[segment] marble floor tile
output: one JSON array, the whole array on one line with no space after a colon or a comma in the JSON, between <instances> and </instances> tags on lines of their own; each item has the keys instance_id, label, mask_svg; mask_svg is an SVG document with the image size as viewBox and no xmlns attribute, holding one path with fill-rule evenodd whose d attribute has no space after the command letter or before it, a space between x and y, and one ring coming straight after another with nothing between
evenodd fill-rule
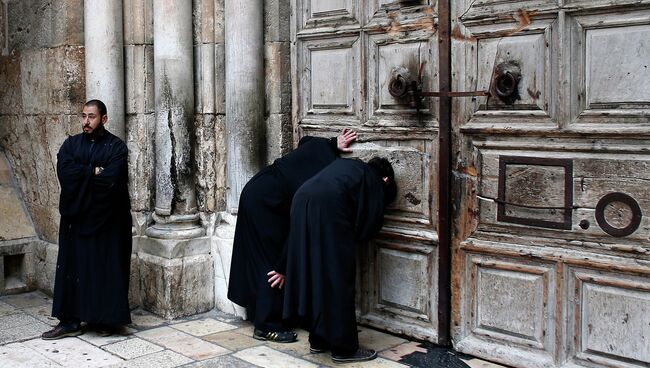
<instances>
[{"instance_id":1,"label":"marble floor tile","mask_svg":"<svg viewBox=\"0 0 650 368\"><path fill-rule=\"evenodd\" d=\"M227 331L218 333L205 336L203 336L202 339L216 344L231 350L234 351L245 349L253 346L257 346L264 343L249 336L244 335L231 331Z\"/></svg>"},{"instance_id":2,"label":"marble floor tile","mask_svg":"<svg viewBox=\"0 0 650 368\"><path fill-rule=\"evenodd\" d=\"M111 368L153 368L151 367L160 368L172 368L184 365L192 362L192 360L182 355L168 350L150 354L126 361L114 364L109 366Z\"/></svg>"},{"instance_id":3,"label":"marble floor tile","mask_svg":"<svg viewBox=\"0 0 650 368\"><path fill-rule=\"evenodd\" d=\"M470 360L462 359L464 363L465 363L471 368L505 368L507 367L498 364L486 361L479 359L476 358L472 359L468 359Z\"/></svg>"},{"instance_id":4,"label":"marble floor tile","mask_svg":"<svg viewBox=\"0 0 650 368\"><path fill-rule=\"evenodd\" d=\"M145 355L155 353L164 350L164 348L160 346L136 337L102 346L102 348L107 351L128 360Z\"/></svg>"},{"instance_id":5,"label":"marble floor tile","mask_svg":"<svg viewBox=\"0 0 650 368\"><path fill-rule=\"evenodd\" d=\"M131 313L132 327L139 328L144 328L155 327L167 324L169 322L162 318L150 313L140 310L136 310Z\"/></svg>"},{"instance_id":6,"label":"marble floor tile","mask_svg":"<svg viewBox=\"0 0 650 368\"><path fill-rule=\"evenodd\" d=\"M40 322L37 319L21 311L22 312L6 315L0 317L0 330L2 330L35 323Z\"/></svg>"},{"instance_id":7,"label":"marble floor tile","mask_svg":"<svg viewBox=\"0 0 650 368\"><path fill-rule=\"evenodd\" d=\"M51 329L51 326L48 325L37 320L35 323L17 326L0 330L0 345L15 342L23 341L35 338L40 338L42 333Z\"/></svg>"},{"instance_id":8,"label":"marble floor tile","mask_svg":"<svg viewBox=\"0 0 650 368\"><path fill-rule=\"evenodd\" d=\"M33 368L37 367L41 368L58 367L62 367L61 365L41 354L24 345L23 343L14 343L9 345L0 346L0 367L23 368Z\"/></svg>"},{"instance_id":9,"label":"marble floor tile","mask_svg":"<svg viewBox=\"0 0 650 368\"><path fill-rule=\"evenodd\" d=\"M125 340L133 336L134 330L130 329L124 334L113 334L109 336L100 336L97 332L85 329L85 333L77 337L81 339L96 346L102 346L115 343L121 341Z\"/></svg>"},{"instance_id":10,"label":"marble floor tile","mask_svg":"<svg viewBox=\"0 0 650 368\"><path fill-rule=\"evenodd\" d=\"M95 346L77 338L64 338L57 340L49 340L35 339L24 342L25 345L52 360L66 367L100 367L121 362L122 359L107 352Z\"/></svg>"},{"instance_id":11,"label":"marble floor tile","mask_svg":"<svg viewBox=\"0 0 650 368\"><path fill-rule=\"evenodd\" d=\"M239 359L230 355L224 355L226 356L221 356L207 360L202 361L193 363L185 366L182 368L242 368L257 367L257 366Z\"/></svg>"},{"instance_id":12,"label":"marble floor tile","mask_svg":"<svg viewBox=\"0 0 650 368\"><path fill-rule=\"evenodd\" d=\"M17 308L9 304L2 302L0 302L0 317L6 315L18 313L20 310Z\"/></svg>"},{"instance_id":13,"label":"marble floor tile","mask_svg":"<svg viewBox=\"0 0 650 368\"><path fill-rule=\"evenodd\" d=\"M230 330L237 329L237 327L211 318L205 318L196 320L172 324L169 326L176 329L190 334L196 336L203 336Z\"/></svg>"},{"instance_id":14,"label":"marble floor tile","mask_svg":"<svg viewBox=\"0 0 650 368\"><path fill-rule=\"evenodd\" d=\"M23 309L22 311L32 316L40 321L45 323L51 326L56 326L59 322L58 318L50 316L52 310L51 305L43 305L41 306L37 306Z\"/></svg>"},{"instance_id":15,"label":"marble floor tile","mask_svg":"<svg viewBox=\"0 0 650 368\"><path fill-rule=\"evenodd\" d=\"M35 291L37 292L32 292L20 294L10 295L0 297L0 301L11 305L18 308L26 308L47 305L51 305L52 301L50 297L41 292Z\"/></svg>"},{"instance_id":16,"label":"marble floor tile","mask_svg":"<svg viewBox=\"0 0 650 368\"><path fill-rule=\"evenodd\" d=\"M336 363L332 361L330 353L326 353L316 354L310 354L303 357L306 359L312 361L319 364L320 366L333 367L358 368L407 368L410 366L402 364L386 359L379 357L373 360L365 362L350 363L342 364Z\"/></svg>"},{"instance_id":17,"label":"marble floor tile","mask_svg":"<svg viewBox=\"0 0 650 368\"><path fill-rule=\"evenodd\" d=\"M220 346L207 342L183 332L182 332L166 326L140 332L136 334L139 337L179 353L195 360L203 360L230 353L230 351Z\"/></svg>"},{"instance_id":18,"label":"marble floor tile","mask_svg":"<svg viewBox=\"0 0 650 368\"><path fill-rule=\"evenodd\" d=\"M240 351L232 355L240 359L264 368L284 368L288 367L307 368L315 368L319 367L315 364L307 361L273 349L267 346L257 346Z\"/></svg>"},{"instance_id":19,"label":"marble floor tile","mask_svg":"<svg viewBox=\"0 0 650 368\"><path fill-rule=\"evenodd\" d=\"M374 330L369 328L358 326L358 334L359 342L360 346L364 347L378 351L382 351L397 345L407 342L407 340L385 333Z\"/></svg>"},{"instance_id":20,"label":"marble floor tile","mask_svg":"<svg viewBox=\"0 0 650 368\"><path fill-rule=\"evenodd\" d=\"M417 342L407 342L379 352L379 356L392 360L397 361L406 355L416 352L426 353L427 349L420 346L421 344Z\"/></svg>"}]
</instances>

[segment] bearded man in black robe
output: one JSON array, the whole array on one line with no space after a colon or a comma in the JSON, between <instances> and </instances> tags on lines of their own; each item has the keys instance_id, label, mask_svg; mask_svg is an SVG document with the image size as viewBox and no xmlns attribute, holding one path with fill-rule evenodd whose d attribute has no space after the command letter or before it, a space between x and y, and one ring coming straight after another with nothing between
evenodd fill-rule
<instances>
[{"instance_id":1,"label":"bearded man in black robe","mask_svg":"<svg viewBox=\"0 0 650 368\"><path fill-rule=\"evenodd\" d=\"M333 362L341 363L370 360L376 358L376 351L359 347L355 311L355 290L357 245L365 243L382 228L384 209L396 197L396 186L392 166L388 160L376 157L367 162L351 159L338 159L307 181L296 193L292 202L284 308L284 318L298 318L310 332L310 352L319 353L330 349Z\"/></svg>"},{"instance_id":2,"label":"bearded man in black robe","mask_svg":"<svg viewBox=\"0 0 650 368\"><path fill-rule=\"evenodd\" d=\"M289 214L294 193L303 183L337 158L340 152L350 152L349 145L358 137L355 131L344 129L338 137L330 139L306 136L301 139L297 148L263 169L246 184L240 196L235 233L228 291L228 298L235 303L246 308L248 317L255 326L253 337L257 339L287 343L295 341L297 336L282 320L284 274L286 265L286 241L289 230Z\"/></svg>"},{"instance_id":3,"label":"bearded man in black robe","mask_svg":"<svg viewBox=\"0 0 650 368\"><path fill-rule=\"evenodd\" d=\"M59 207L60 213L59 248L55 280L52 315L61 321L53 330L43 333L42 339L56 339L69 336L76 336L82 333L80 323L85 322L104 334L109 334L112 329L131 322L128 298L129 273L132 242L130 203L127 182L128 178L127 159L128 151L125 143L104 128L107 118L106 106L100 100L91 100L84 105L81 119L83 133L69 137L62 145L57 156L57 173L61 188Z\"/></svg>"}]
</instances>

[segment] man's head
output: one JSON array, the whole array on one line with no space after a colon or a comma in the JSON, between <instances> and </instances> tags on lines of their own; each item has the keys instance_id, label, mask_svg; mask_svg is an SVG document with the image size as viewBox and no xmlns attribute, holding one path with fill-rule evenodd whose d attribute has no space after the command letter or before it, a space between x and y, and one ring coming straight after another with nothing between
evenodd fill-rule
<instances>
[{"instance_id":1,"label":"man's head","mask_svg":"<svg viewBox=\"0 0 650 368\"><path fill-rule=\"evenodd\" d=\"M94 99L89 101L84 104L82 112L80 119L82 124L82 128L85 133L91 134L95 132L103 130L104 125L107 121L107 110L105 105L102 101Z\"/></svg>"},{"instance_id":2,"label":"man's head","mask_svg":"<svg viewBox=\"0 0 650 368\"><path fill-rule=\"evenodd\" d=\"M385 205L390 204L396 198L397 190L393 168L391 164L387 159L380 157L373 157L368 161L368 165L374 169L381 177L384 183L384 200Z\"/></svg>"}]
</instances>

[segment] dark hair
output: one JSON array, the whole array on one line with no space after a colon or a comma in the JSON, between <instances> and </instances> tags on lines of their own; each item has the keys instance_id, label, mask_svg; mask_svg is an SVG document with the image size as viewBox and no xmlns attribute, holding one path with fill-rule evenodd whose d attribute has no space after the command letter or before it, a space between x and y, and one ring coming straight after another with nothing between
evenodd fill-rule
<instances>
[{"instance_id":1,"label":"dark hair","mask_svg":"<svg viewBox=\"0 0 650 368\"><path fill-rule=\"evenodd\" d=\"M84 106L94 106L99 110L100 118L105 115L107 114L107 109L105 104L101 101L97 99L92 99L85 103Z\"/></svg>"},{"instance_id":2,"label":"dark hair","mask_svg":"<svg viewBox=\"0 0 650 368\"><path fill-rule=\"evenodd\" d=\"M369 160L367 164L376 171L381 178L388 177L388 183L384 183L384 205L386 206L395 200L397 193L397 186L395 180L394 172L393 168L391 164L387 159L380 157L374 157Z\"/></svg>"}]
</instances>

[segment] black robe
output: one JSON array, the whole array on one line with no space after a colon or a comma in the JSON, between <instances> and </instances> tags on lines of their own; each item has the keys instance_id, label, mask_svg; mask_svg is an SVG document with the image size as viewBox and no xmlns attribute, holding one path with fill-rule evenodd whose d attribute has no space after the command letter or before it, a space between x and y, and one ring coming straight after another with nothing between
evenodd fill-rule
<instances>
[{"instance_id":1,"label":"black robe","mask_svg":"<svg viewBox=\"0 0 650 368\"><path fill-rule=\"evenodd\" d=\"M286 240L289 230L289 214L292 198L296 190L307 180L337 158L338 154L335 138L329 139L303 136L297 149L278 159L271 165L263 169L246 184L240 196L234 241L228 292L228 299L247 309L248 317L254 324L256 328L266 331L279 331L287 329L282 322L283 290L269 287L267 273L274 270L284 275L286 263Z\"/></svg>"},{"instance_id":2,"label":"black robe","mask_svg":"<svg viewBox=\"0 0 650 368\"><path fill-rule=\"evenodd\" d=\"M284 304L284 317L300 320L310 332L310 340L316 337L318 341L323 341L336 353L355 352L358 346L355 311L355 292L357 245L366 242L382 228L384 209L384 194L383 183L378 173L364 162L351 159L338 159L305 183L296 193L292 204Z\"/></svg>"},{"instance_id":3,"label":"black robe","mask_svg":"<svg viewBox=\"0 0 650 368\"><path fill-rule=\"evenodd\" d=\"M63 321L76 320L99 324L118 325L131 323L128 299L128 290L132 241L132 227L128 189L127 148L126 143L107 131L100 137L94 138L84 133L69 137L63 144L58 153L57 172L61 188L59 208L61 216L59 234L59 249L54 290L52 315ZM104 167L100 175L94 175L94 167Z\"/></svg>"}]
</instances>

